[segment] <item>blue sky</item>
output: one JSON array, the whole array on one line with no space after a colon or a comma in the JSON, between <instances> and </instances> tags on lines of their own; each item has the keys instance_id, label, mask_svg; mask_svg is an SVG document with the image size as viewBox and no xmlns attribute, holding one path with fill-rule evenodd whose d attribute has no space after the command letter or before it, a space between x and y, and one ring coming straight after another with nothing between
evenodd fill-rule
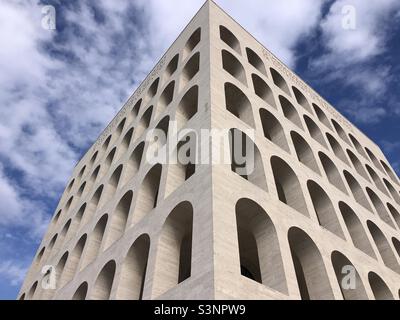
<instances>
[{"instance_id":1,"label":"blue sky","mask_svg":"<svg viewBox=\"0 0 400 320\"><path fill-rule=\"evenodd\" d=\"M203 0L170 1L152 0L43 1L25 0L0 0L0 130L0 299L14 299L74 165L173 41L202 4ZM400 2L396 0L280 0L261 0L235 1L221 0L216 2L372 139L382 147L394 169L400 173L400 63ZM56 31L45 30L41 25L42 6L51 3L56 9ZM343 8L350 4L355 10L355 29L348 30L342 27L344 15Z\"/></svg>"}]
</instances>

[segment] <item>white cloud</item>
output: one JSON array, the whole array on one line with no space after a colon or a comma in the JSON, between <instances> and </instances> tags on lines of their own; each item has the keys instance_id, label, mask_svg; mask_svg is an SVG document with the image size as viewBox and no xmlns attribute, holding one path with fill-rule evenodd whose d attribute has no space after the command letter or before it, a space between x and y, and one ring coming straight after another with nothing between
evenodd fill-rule
<instances>
[{"instance_id":1,"label":"white cloud","mask_svg":"<svg viewBox=\"0 0 400 320\"><path fill-rule=\"evenodd\" d=\"M400 3L396 0L371 0L367 1L361 0L337 0L331 7L328 14L321 23L321 28L328 53L319 62L325 65L346 65L354 63L363 62L380 54L385 50L387 25L383 24L383 21L400 8ZM354 9L355 15L355 28L348 28L344 27L344 23L350 18L348 10L342 11L346 7L350 7Z\"/></svg>"},{"instance_id":2,"label":"white cloud","mask_svg":"<svg viewBox=\"0 0 400 320\"><path fill-rule=\"evenodd\" d=\"M318 25L321 15L321 10L324 0L287 0L281 1L267 0L262 0L246 1L244 10L243 2L224 0L216 1L225 9L251 33L280 59L291 67L295 66L296 56L294 49L300 39L310 34Z\"/></svg>"},{"instance_id":3,"label":"white cloud","mask_svg":"<svg viewBox=\"0 0 400 320\"><path fill-rule=\"evenodd\" d=\"M0 276L9 280L11 284L11 285L15 286L20 285L20 284L24 278L26 273L26 267L24 266L19 265L16 261L8 260L0 263Z\"/></svg>"},{"instance_id":4,"label":"white cloud","mask_svg":"<svg viewBox=\"0 0 400 320\"><path fill-rule=\"evenodd\" d=\"M285 0L281 1L267 0L257 0L247 1L243 10L244 3L239 1L215 0L217 4L241 24L262 43L288 65L294 66L296 58L294 48L300 39L308 35L319 23L321 12L321 8L325 0ZM174 41L180 32L204 2L203 0L182 1L178 0L163 1L153 0L141 0L137 2L149 13L148 20L150 35L158 56Z\"/></svg>"}]
</instances>

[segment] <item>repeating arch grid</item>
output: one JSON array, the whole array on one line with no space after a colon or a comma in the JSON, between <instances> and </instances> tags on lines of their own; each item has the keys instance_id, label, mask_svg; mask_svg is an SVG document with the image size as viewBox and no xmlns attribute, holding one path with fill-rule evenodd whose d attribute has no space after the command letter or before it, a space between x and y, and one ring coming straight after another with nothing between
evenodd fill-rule
<instances>
[{"instance_id":1,"label":"repeating arch grid","mask_svg":"<svg viewBox=\"0 0 400 320\"><path fill-rule=\"evenodd\" d=\"M84 166L80 171L76 178L72 180L66 189L69 193L70 192L79 187L78 192L78 194L80 189L84 189L80 193L86 192L90 193L90 189L86 188L82 188L82 185L86 185L89 186L89 183L86 184L87 181L82 181L85 180L81 177L90 176L91 173L92 175L92 168L91 168L95 163L99 161L98 152L97 150L90 159L89 164L90 162L90 166ZM357 142L354 142L355 138L349 134L344 139L342 136L338 131L337 127L333 121L335 120L331 120L331 125L333 122L333 127L336 131L341 139L351 145L350 142L354 145L355 149L358 153L359 154L365 158L366 158L366 154L364 151L364 147L360 145L360 147L357 147ZM378 160L375 156L371 157L367 150L367 152L369 157L372 159L375 157L376 160L379 165L375 164L375 161L371 160L377 168L395 183L398 184L398 181L395 179L393 179L390 173L390 168L385 166L386 165L382 160ZM85 299L88 293L88 285L86 282L82 282L80 286L77 289L74 295L74 298ZM307 105L311 108L307 100L301 96L301 92L297 92L297 88L292 87L293 92L295 97L298 104L307 110L311 113L313 112L307 109ZM345 261L349 264L353 264L346 257L339 252L332 252L332 264L335 265L335 264L339 265ZM262 73L262 69L261 65L253 55L252 58L248 57L252 55L252 53L249 53L249 48L246 48L246 54L248 58L250 63ZM118 126L116 130L116 132L120 134L121 138L126 131L128 126L126 124L126 119L123 119ZM115 132L113 132L104 143L103 146L104 150L108 151L113 148L113 147L112 143L110 146L109 142L110 144L111 139L117 138L119 137L115 135ZM45 246L43 246L37 256L38 263L43 261L42 259L46 252L47 251ZM71 205L73 197L76 198L76 195L68 195L67 200L68 198L67 204L71 199L71 203L66 207L68 208L63 208L67 215L69 211L71 215L71 208L69 208ZM354 166L359 174L362 175L360 172L358 172L357 167L354 163L351 156L349 154L349 150L346 150L346 152ZM65 229L65 224L63 230L54 235L56 240L52 243L54 244L56 242L58 233L61 236L58 238L59 242L64 229ZM58 219L54 219L54 218L58 217L59 218L62 212L63 211L59 210L53 219L56 223ZM393 238L392 241L395 248L397 249L399 241ZM68 263L69 261L67 258L69 258L68 255L66 256L68 257L64 259L65 268L67 268ZM370 280L370 282L380 282L373 277L375 276L371 276L369 280ZM66 219L71 216L66 215L68 216L63 215L63 223L65 223ZM300 112L300 114L306 123L307 124L307 122L304 117L307 117ZM303 239L303 240L307 238L304 234L298 237ZM379 188L376 184L374 179L371 175L369 175L372 179L372 180L378 188L379 190ZM274 83L278 86L280 86L276 83L280 81L274 79ZM347 298L345 293L342 290L343 296L345 299ZM26 295L29 299L29 291L28 294L24 293L21 297ZM176 67L172 67L173 71L172 70L171 75L176 69ZM103 151L102 157L103 157L107 156L106 155ZM76 179L80 180L80 183L76 183ZM299 261L294 262L293 262L295 265L299 263ZM242 274L248 272L245 269ZM334 258L334 253L335 255L335 263L333 262ZM321 141L325 141L323 136ZM384 183L385 183L387 187L387 179ZM49 243L48 247L51 247L51 243ZM253 279L258 277L253 275ZM296 270L296 276L298 276L297 271L299 270ZM369 177L365 178L371 181ZM389 210L392 214L392 211L389 207ZM293 259L293 260L298 259L298 257L294 258ZM296 268L300 267L298 265L294 267ZM103 268L100 273L105 270L103 270L106 266ZM301 291L305 289L300 288L300 292ZM308 292L309 297L310 299L310 292ZM70 220L70 224L72 227L72 223ZM397 250L397 254L399 255L399 251ZM112 260L108 263L112 264ZM378 288L382 285L380 284L379 283ZM311 131L309 127L307 126L310 132ZM112 150L108 153L112 153L113 150ZM367 169L368 173L370 173L371 172ZM143 292L141 291L140 295L140 297ZM264 75L268 78L268 77L265 73ZM313 105L314 109L315 111L315 105ZM138 108L138 115L140 111ZM118 148L119 144L117 147L117 151L119 149ZM251 59L253 61L251 63L250 61ZM296 105L296 111L298 109ZM362 168L365 170L366 168L367 167ZM280 193L279 189L277 193ZM296 248L292 250L298 250ZM143 290L142 286L140 290ZM375 293L375 289L373 289L374 291L374 295ZM302 295L305 292L301 292ZM91 296L94 293L90 293ZM229 46L232 48L231 44ZM157 88L158 86L158 81L157 83ZM114 274L115 272L115 267L114 269ZM102 274L99 274L99 278L100 276ZM155 95L158 92L156 91ZM395 218L396 222L398 221ZM372 281L371 280L372 278L374 280ZM140 285L143 286L143 283ZM34 284L31 286L34 287ZM290 95L290 91L288 94ZM313 135L312 137L315 139ZM106 141L110 139L110 141ZM319 143L323 144L323 142ZM373 286L371 283L371 287ZM112 167L115 168L115 166ZM383 167L384 171L382 169ZM299 254L298 251L297 254ZM380 293L379 292L378 297ZM293 141L293 136L292 139ZM101 176L100 179L102 178ZM68 227L67 230L68 232ZM304 240L307 241L309 240ZM60 263L62 262L61 260ZM98 278L96 281L97 282ZM32 293L31 296L33 295Z\"/></svg>"}]
</instances>

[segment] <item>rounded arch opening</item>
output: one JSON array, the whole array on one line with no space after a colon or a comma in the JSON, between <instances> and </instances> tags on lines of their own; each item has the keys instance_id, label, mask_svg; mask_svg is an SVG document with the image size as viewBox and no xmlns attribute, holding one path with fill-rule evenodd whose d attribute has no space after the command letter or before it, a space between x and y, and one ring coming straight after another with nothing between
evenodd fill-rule
<instances>
[{"instance_id":1,"label":"rounded arch opening","mask_svg":"<svg viewBox=\"0 0 400 320\"><path fill-rule=\"evenodd\" d=\"M193 208L190 202L185 201L178 204L169 214L162 228L160 237L158 243L158 247L156 261L156 270L153 285L153 294L156 297L167 291L191 276L192 252L192 235L193 213ZM165 268L166 264L170 267Z\"/></svg>"},{"instance_id":2,"label":"rounded arch opening","mask_svg":"<svg viewBox=\"0 0 400 320\"><path fill-rule=\"evenodd\" d=\"M150 245L150 238L146 233L137 238L131 246L124 260L121 271L120 280L117 292L117 299L130 300L142 300L146 273L147 263Z\"/></svg>"},{"instance_id":3,"label":"rounded arch opening","mask_svg":"<svg viewBox=\"0 0 400 320\"><path fill-rule=\"evenodd\" d=\"M262 207L252 200L245 198L238 200L235 206L239 254L240 260L241 274L246 277L258 282L283 293L287 293L287 285L279 243L275 227L272 221Z\"/></svg>"},{"instance_id":4,"label":"rounded arch opening","mask_svg":"<svg viewBox=\"0 0 400 320\"><path fill-rule=\"evenodd\" d=\"M275 182L275 184L279 200L301 213L306 216L309 217L308 211L301 186L296 174L288 164L280 158L274 155L271 159L271 164Z\"/></svg>"},{"instance_id":5,"label":"rounded arch opening","mask_svg":"<svg viewBox=\"0 0 400 320\"><path fill-rule=\"evenodd\" d=\"M96 300L109 300L114 279L116 268L116 264L114 260L111 260L103 267L98 276L96 280L93 288L91 294L91 299Z\"/></svg>"},{"instance_id":6,"label":"rounded arch opening","mask_svg":"<svg viewBox=\"0 0 400 320\"><path fill-rule=\"evenodd\" d=\"M239 54L241 54L240 42L239 41L233 33L225 27L221 25L220 26L219 28L220 32L220 36L221 40L227 44L228 46L234 50Z\"/></svg>"},{"instance_id":7,"label":"rounded arch opening","mask_svg":"<svg viewBox=\"0 0 400 320\"><path fill-rule=\"evenodd\" d=\"M296 227L291 227L288 232L288 239L295 271L300 293L302 300L332 300L334 297L329 280L321 254L318 248L312 239L302 230Z\"/></svg>"},{"instance_id":8,"label":"rounded arch opening","mask_svg":"<svg viewBox=\"0 0 400 320\"><path fill-rule=\"evenodd\" d=\"M368 277L369 282L373 293L376 300L394 300L393 294L391 292L389 288L380 276L373 272L369 272Z\"/></svg>"},{"instance_id":9,"label":"rounded arch opening","mask_svg":"<svg viewBox=\"0 0 400 320\"><path fill-rule=\"evenodd\" d=\"M340 289L345 300L368 300L364 285L358 272L355 267L347 257L338 251L333 251L331 255L331 259L332 263Z\"/></svg>"},{"instance_id":10,"label":"rounded arch opening","mask_svg":"<svg viewBox=\"0 0 400 320\"><path fill-rule=\"evenodd\" d=\"M72 300L85 300L87 295L88 287L88 286L87 282L83 282L78 288L75 292L72 298Z\"/></svg>"}]
</instances>

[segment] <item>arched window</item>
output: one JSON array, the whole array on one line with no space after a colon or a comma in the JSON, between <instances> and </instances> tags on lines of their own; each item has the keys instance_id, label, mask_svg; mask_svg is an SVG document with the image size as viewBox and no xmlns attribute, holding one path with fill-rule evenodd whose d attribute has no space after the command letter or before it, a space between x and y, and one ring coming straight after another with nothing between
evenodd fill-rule
<instances>
[{"instance_id":1,"label":"arched window","mask_svg":"<svg viewBox=\"0 0 400 320\"><path fill-rule=\"evenodd\" d=\"M136 119L139 113L142 103L142 99L139 99L135 104L131 110L131 119L134 120Z\"/></svg>"},{"instance_id":2,"label":"arched window","mask_svg":"<svg viewBox=\"0 0 400 320\"><path fill-rule=\"evenodd\" d=\"M84 248L86 243L87 237L86 233L82 235L72 251L70 255L66 264L64 273L62 279L62 283L66 284L71 281L75 274L77 270L82 254Z\"/></svg>"},{"instance_id":3,"label":"arched window","mask_svg":"<svg viewBox=\"0 0 400 320\"><path fill-rule=\"evenodd\" d=\"M81 197L85 189L86 183L87 182L83 182L78 191L77 194L78 197Z\"/></svg>"},{"instance_id":4,"label":"arched window","mask_svg":"<svg viewBox=\"0 0 400 320\"><path fill-rule=\"evenodd\" d=\"M111 216L110 225L108 232L108 235L105 247L107 248L110 246L123 235L127 222L129 215L131 204L132 202L133 192L128 190L120 200Z\"/></svg>"},{"instance_id":5,"label":"arched window","mask_svg":"<svg viewBox=\"0 0 400 320\"><path fill-rule=\"evenodd\" d=\"M59 243L61 244L65 243L63 242L68 238L66 237L70 228L72 220L70 218L65 224L60 234L60 238Z\"/></svg>"},{"instance_id":6,"label":"arched window","mask_svg":"<svg viewBox=\"0 0 400 320\"><path fill-rule=\"evenodd\" d=\"M223 69L233 76L236 79L242 83L242 84L247 85L246 74L244 69L242 65L238 59L236 57L226 50L222 50L222 63Z\"/></svg>"},{"instance_id":7,"label":"arched window","mask_svg":"<svg viewBox=\"0 0 400 320\"><path fill-rule=\"evenodd\" d=\"M366 146L365 149L365 150L367 153L372 162L374 163L375 167L383 173L384 173L383 168L382 168L380 163L373 153L371 152L373 151L369 150Z\"/></svg>"},{"instance_id":8,"label":"arched window","mask_svg":"<svg viewBox=\"0 0 400 320\"><path fill-rule=\"evenodd\" d=\"M279 158L274 155L271 159L271 164L273 173L278 196L279 200L308 217L309 215L303 194L299 181L295 173L286 162Z\"/></svg>"},{"instance_id":9,"label":"arched window","mask_svg":"<svg viewBox=\"0 0 400 320\"><path fill-rule=\"evenodd\" d=\"M134 128L132 128L128 130L128 131L125 135L120 144L118 147L118 151L117 154L116 159L118 159L124 155L127 151L129 148L133 136Z\"/></svg>"},{"instance_id":10,"label":"arched window","mask_svg":"<svg viewBox=\"0 0 400 320\"><path fill-rule=\"evenodd\" d=\"M400 241L397 239L393 237L392 236L392 241L393 245L395 248L398 256L400 257Z\"/></svg>"},{"instance_id":11,"label":"arched window","mask_svg":"<svg viewBox=\"0 0 400 320\"><path fill-rule=\"evenodd\" d=\"M171 212L167 218L162 228L158 244L158 248L156 260L156 269L154 274L153 291L154 298L167 291L191 276L192 250L192 234L193 212L193 208L190 203L185 201L177 205ZM168 268L164 267L168 264Z\"/></svg>"},{"instance_id":12,"label":"arched window","mask_svg":"<svg viewBox=\"0 0 400 320\"><path fill-rule=\"evenodd\" d=\"M35 264L38 265L43 257L46 247L42 247L42 248L37 255L35 260Z\"/></svg>"},{"instance_id":13,"label":"arched window","mask_svg":"<svg viewBox=\"0 0 400 320\"><path fill-rule=\"evenodd\" d=\"M175 82L176 81L171 81L165 88L161 94L159 98L158 103L157 114L159 114L163 112L168 106L172 101L174 96ZM185 76L183 73L182 77L184 78ZM188 72L188 70L185 71Z\"/></svg>"},{"instance_id":14,"label":"arched window","mask_svg":"<svg viewBox=\"0 0 400 320\"><path fill-rule=\"evenodd\" d=\"M123 130L126 122L126 118L125 118L121 121L120 122L118 126L117 126L115 138L116 140L119 137Z\"/></svg>"},{"instance_id":15,"label":"arched window","mask_svg":"<svg viewBox=\"0 0 400 320\"><path fill-rule=\"evenodd\" d=\"M320 175L321 174L316 161L312 150L304 138L294 131L291 131L291 136L292 140L297 156L298 160L306 166L315 172Z\"/></svg>"},{"instance_id":16,"label":"arched window","mask_svg":"<svg viewBox=\"0 0 400 320\"><path fill-rule=\"evenodd\" d=\"M289 149L283 128L275 116L271 113L265 109L261 108L260 107L259 112L264 134L265 137L279 147L285 151L290 153Z\"/></svg>"},{"instance_id":17,"label":"arched window","mask_svg":"<svg viewBox=\"0 0 400 320\"><path fill-rule=\"evenodd\" d=\"M246 134L239 130L235 129L231 129L229 132L229 140L231 156L231 170L263 190L267 191L266 179L265 176L262 159L259 151L253 140L249 138Z\"/></svg>"},{"instance_id":18,"label":"arched window","mask_svg":"<svg viewBox=\"0 0 400 320\"><path fill-rule=\"evenodd\" d=\"M367 295L362 281L359 274L354 266L346 256L341 253L337 251L333 251L331 255L331 259L333 267L335 271L336 277L344 299L347 300L369 300ZM349 278L350 274L354 276L354 278Z\"/></svg>"},{"instance_id":19,"label":"arched window","mask_svg":"<svg viewBox=\"0 0 400 320\"><path fill-rule=\"evenodd\" d=\"M116 147L114 147L109 153L106 158L104 162L104 165L101 167L102 169L100 176L103 176L107 171L111 165L114 159L116 152ZM118 154L122 154L121 152ZM122 149L124 148L123 146Z\"/></svg>"},{"instance_id":20,"label":"arched window","mask_svg":"<svg viewBox=\"0 0 400 320\"><path fill-rule=\"evenodd\" d=\"M142 300L148 258L150 243L150 238L146 233L137 238L130 248L125 258L122 266L119 285L116 298L126 300Z\"/></svg>"},{"instance_id":21,"label":"arched window","mask_svg":"<svg viewBox=\"0 0 400 320\"><path fill-rule=\"evenodd\" d=\"M298 228L293 227L289 229L288 237L292 258L301 297L304 300L330 300L335 299L330 285L329 280L322 257L319 250L314 242L305 232Z\"/></svg>"},{"instance_id":22,"label":"arched window","mask_svg":"<svg viewBox=\"0 0 400 320\"><path fill-rule=\"evenodd\" d=\"M136 146L132 152L131 155L126 163L125 168L125 172L123 172L123 186L127 183L132 179L139 169L143 154L144 148L144 142L142 142Z\"/></svg>"},{"instance_id":23,"label":"arched window","mask_svg":"<svg viewBox=\"0 0 400 320\"><path fill-rule=\"evenodd\" d=\"M122 164L116 168L111 176L105 189L105 190L103 198L103 203L106 204L110 201L115 194L117 190L120 180L123 168Z\"/></svg>"},{"instance_id":24,"label":"arched window","mask_svg":"<svg viewBox=\"0 0 400 320\"><path fill-rule=\"evenodd\" d=\"M270 68L270 70L274 84L278 87L288 95L291 96L289 88L285 80L280 74L279 72L272 68Z\"/></svg>"},{"instance_id":25,"label":"arched window","mask_svg":"<svg viewBox=\"0 0 400 320\"><path fill-rule=\"evenodd\" d=\"M358 153L366 159L367 159L367 156L362 146L355 137L351 134L349 134L350 139L352 142Z\"/></svg>"},{"instance_id":26,"label":"arched window","mask_svg":"<svg viewBox=\"0 0 400 320\"><path fill-rule=\"evenodd\" d=\"M80 181L86 169L86 165L84 165L79 172L78 176L78 180ZM109 136L107 140L108 140L108 143L111 138L111 136Z\"/></svg>"},{"instance_id":27,"label":"arched window","mask_svg":"<svg viewBox=\"0 0 400 320\"><path fill-rule=\"evenodd\" d=\"M241 273L242 275L283 293L287 293L287 286L279 244L274 224L264 210L255 202L249 199L242 198L236 204L236 216L240 262Z\"/></svg>"},{"instance_id":28,"label":"arched window","mask_svg":"<svg viewBox=\"0 0 400 320\"><path fill-rule=\"evenodd\" d=\"M400 274L400 267L387 239L379 228L371 221L367 221L367 225L376 245L384 263L387 267Z\"/></svg>"},{"instance_id":29,"label":"arched window","mask_svg":"<svg viewBox=\"0 0 400 320\"><path fill-rule=\"evenodd\" d=\"M58 234L55 234L50 241L48 247L48 252L52 252L51 251L53 248L57 240Z\"/></svg>"},{"instance_id":30,"label":"arched window","mask_svg":"<svg viewBox=\"0 0 400 320\"><path fill-rule=\"evenodd\" d=\"M266 76L267 76L267 72L266 71L265 66L262 60L252 49L248 48L246 48L246 52L248 60L249 63L260 72Z\"/></svg>"},{"instance_id":31,"label":"arched window","mask_svg":"<svg viewBox=\"0 0 400 320\"><path fill-rule=\"evenodd\" d=\"M32 300L34 300L37 287L38 283L38 281L36 281L31 287L27 295L27 299Z\"/></svg>"},{"instance_id":32,"label":"arched window","mask_svg":"<svg viewBox=\"0 0 400 320\"><path fill-rule=\"evenodd\" d=\"M151 155L157 156L162 148L167 142L168 138L169 124L170 117L169 116L165 116L164 118L160 120L155 128L155 129L150 131L146 138L147 139L151 141L147 150L147 154L146 155L147 157ZM149 135L150 134L153 136L149 137Z\"/></svg>"},{"instance_id":33,"label":"arched window","mask_svg":"<svg viewBox=\"0 0 400 320\"><path fill-rule=\"evenodd\" d=\"M344 130L339 124L338 122L332 119L332 123L337 133L341 139L349 145L350 145L350 142L348 137Z\"/></svg>"},{"instance_id":34,"label":"arched window","mask_svg":"<svg viewBox=\"0 0 400 320\"><path fill-rule=\"evenodd\" d=\"M71 206L74 199L74 198L72 195L66 203L64 207L64 212L68 212L68 211Z\"/></svg>"},{"instance_id":35,"label":"arched window","mask_svg":"<svg viewBox=\"0 0 400 320\"><path fill-rule=\"evenodd\" d=\"M70 183L68 185L66 189L67 194L69 192L70 192L74 184L75 180L76 179L72 179Z\"/></svg>"},{"instance_id":36,"label":"arched window","mask_svg":"<svg viewBox=\"0 0 400 320\"><path fill-rule=\"evenodd\" d=\"M367 164L366 163L366 168L372 179L377 188L385 194L389 196L388 192L384 185L382 181L374 170Z\"/></svg>"},{"instance_id":37,"label":"arched window","mask_svg":"<svg viewBox=\"0 0 400 320\"><path fill-rule=\"evenodd\" d=\"M108 217L107 213L101 217L101 218L97 223L92 233L89 237L89 239L85 253L83 259L83 261L81 265L81 270L82 270L93 261L95 260L99 252L104 234L105 229L107 224Z\"/></svg>"},{"instance_id":38,"label":"arched window","mask_svg":"<svg viewBox=\"0 0 400 320\"><path fill-rule=\"evenodd\" d=\"M104 142L102 146L102 150L105 151L107 150L111 140L112 136L113 135L109 135L105 141ZM83 174L83 171L80 172Z\"/></svg>"},{"instance_id":39,"label":"arched window","mask_svg":"<svg viewBox=\"0 0 400 320\"><path fill-rule=\"evenodd\" d=\"M58 210L56 214L54 216L52 220L52 224L53 226L56 225L61 215L62 211L61 209L59 210Z\"/></svg>"},{"instance_id":40,"label":"arched window","mask_svg":"<svg viewBox=\"0 0 400 320\"><path fill-rule=\"evenodd\" d=\"M230 47L238 53L241 54L240 44L238 40L232 32L230 31L225 27L221 25L219 28L220 32L220 37L222 41L223 41Z\"/></svg>"},{"instance_id":41,"label":"arched window","mask_svg":"<svg viewBox=\"0 0 400 320\"><path fill-rule=\"evenodd\" d=\"M299 115L295 107L284 97L280 95L279 98L280 103L284 114L287 119L300 128L303 129Z\"/></svg>"},{"instance_id":42,"label":"arched window","mask_svg":"<svg viewBox=\"0 0 400 320\"><path fill-rule=\"evenodd\" d=\"M145 104L147 104L156 94L158 90L159 80L159 78L158 78L154 80L152 84L149 88L147 92L147 93L144 105Z\"/></svg>"},{"instance_id":43,"label":"arched window","mask_svg":"<svg viewBox=\"0 0 400 320\"><path fill-rule=\"evenodd\" d=\"M87 282L83 282L78 288L74 294L72 298L72 300L85 300L87 295L88 287L88 286Z\"/></svg>"},{"instance_id":44,"label":"arched window","mask_svg":"<svg viewBox=\"0 0 400 320\"><path fill-rule=\"evenodd\" d=\"M362 224L359 219L355 213L348 205L343 202L339 202L339 207L347 228L349 232L353 242L354 246L376 260L376 256L373 250L367 235Z\"/></svg>"},{"instance_id":45,"label":"arched window","mask_svg":"<svg viewBox=\"0 0 400 320\"><path fill-rule=\"evenodd\" d=\"M326 148L327 148L327 144L326 143L323 135L321 130L311 118L306 115L303 116L303 117L306 124L308 130L312 138Z\"/></svg>"},{"instance_id":46,"label":"arched window","mask_svg":"<svg viewBox=\"0 0 400 320\"><path fill-rule=\"evenodd\" d=\"M63 254L63 255L56 266L56 278L58 286L58 288L60 288L64 286L65 282L63 281L65 265L66 265L69 256L69 252L68 251ZM52 292L53 294L55 293L53 292ZM47 296L46 298L48 298Z\"/></svg>"},{"instance_id":47,"label":"arched window","mask_svg":"<svg viewBox=\"0 0 400 320\"><path fill-rule=\"evenodd\" d=\"M358 203L362 206L368 210L372 212L372 209L360 185L357 181L348 171L344 170L343 173L353 195L357 203Z\"/></svg>"},{"instance_id":48,"label":"arched window","mask_svg":"<svg viewBox=\"0 0 400 320\"><path fill-rule=\"evenodd\" d=\"M341 146L337 140L331 135L328 133L326 133L326 136L331 147L335 155L346 164L349 165L349 163L343 150Z\"/></svg>"},{"instance_id":49,"label":"arched window","mask_svg":"<svg viewBox=\"0 0 400 320\"><path fill-rule=\"evenodd\" d=\"M307 185L316 214L320 225L345 240L345 238L334 208L332 203L325 191L315 182L311 180L307 181Z\"/></svg>"},{"instance_id":50,"label":"arched window","mask_svg":"<svg viewBox=\"0 0 400 320\"><path fill-rule=\"evenodd\" d=\"M387 203L387 206L393 218L396 222L396 223L400 229L400 213L389 203Z\"/></svg>"},{"instance_id":51,"label":"arched window","mask_svg":"<svg viewBox=\"0 0 400 320\"><path fill-rule=\"evenodd\" d=\"M144 178L141 185L139 190L133 215L133 224L139 221L157 205L157 201L160 183L162 167L159 163L151 168Z\"/></svg>"},{"instance_id":52,"label":"arched window","mask_svg":"<svg viewBox=\"0 0 400 320\"><path fill-rule=\"evenodd\" d=\"M331 124L330 123L327 117L323 111L322 111L320 107L313 103L312 105L317 116L320 122L324 124L327 127L332 130Z\"/></svg>"},{"instance_id":53,"label":"arched window","mask_svg":"<svg viewBox=\"0 0 400 320\"><path fill-rule=\"evenodd\" d=\"M293 86L292 85L292 89L294 93L297 103L303 107L306 110L310 113L312 114L312 112L311 107L306 98L300 90Z\"/></svg>"},{"instance_id":54,"label":"arched window","mask_svg":"<svg viewBox=\"0 0 400 320\"><path fill-rule=\"evenodd\" d=\"M393 198L399 205L400 203L400 196L399 194L390 183L389 181L384 178L383 181Z\"/></svg>"},{"instance_id":55,"label":"arched window","mask_svg":"<svg viewBox=\"0 0 400 320\"><path fill-rule=\"evenodd\" d=\"M151 119L153 111L153 106L148 107L146 110L139 121L139 122L135 130L135 138L134 140L138 139L149 126Z\"/></svg>"},{"instance_id":56,"label":"arched window","mask_svg":"<svg viewBox=\"0 0 400 320\"><path fill-rule=\"evenodd\" d=\"M322 165L329 181L330 183L340 190L346 194L348 194L348 193L342 179L340 174L333 162L328 156L321 152L318 153Z\"/></svg>"},{"instance_id":57,"label":"arched window","mask_svg":"<svg viewBox=\"0 0 400 320\"><path fill-rule=\"evenodd\" d=\"M188 40L185 45L184 52L184 59L191 53L200 41L201 39L201 28L199 28L195 30Z\"/></svg>"},{"instance_id":58,"label":"arched window","mask_svg":"<svg viewBox=\"0 0 400 320\"><path fill-rule=\"evenodd\" d=\"M103 190L104 185L100 185L95 192L92 197L88 204L86 211L87 212L87 221L89 221L88 219L90 219L94 214L97 208L101 198Z\"/></svg>"},{"instance_id":59,"label":"arched window","mask_svg":"<svg viewBox=\"0 0 400 320\"><path fill-rule=\"evenodd\" d=\"M182 129L191 118L197 113L198 109L199 86L195 85L188 90L183 97L180 102L177 108L176 113L175 119L177 122L177 128L178 130Z\"/></svg>"},{"instance_id":60,"label":"arched window","mask_svg":"<svg viewBox=\"0 0 400 320\"><path fill-rule=\"evenodd\" d=\"M72 225L70 229L72 231L70 231L72 235L76 234L82 221L85 214L86 207L86 203L84 203L79 209L75 215L72 221Z\"/></svg>"},{"instance_id":61,"label":"arched window","mask_svg":"<svg viewBox=\"0 0 400 320\"><path fill-rule=\"evenodd\" d=\"M99 164L92 173L89 180L88 179L89 183L87 188L88 192L90 191L93 185L96 181L100 171L101 167Z\"/></svg>"},{"instance_id":62,"label":"arched window","mask_svg":"<svg viewBox=\"0 0 400 320\"><path fill-rule=\"evenodd\" d=\"M197 137L194 133L186 136L178 142L177 146L174 152L170 154L170 160L167 177L167 181L165 193L167 196L174 191L194 174L197 161L196 158Z\"/></svg>"},{"instance_id":63,"label":"arched window","mask_svg":"<svg viewBox=\"0 0 400 320\"><path fill-rule=\"evenodd\" d=\"M400 185L398 179L391 169L386 163L381 160L380 162L381 164L385 170L387 174L388 174L392 181L398 185Z\"/></svg>"},{"instance_id":64,"label":"arched window","mask_svg":"<svg viewBox=\"0 0 400 320\"><path fill-rule=\"evenodd\" d=\"M362 165L362 164L353 152L348 149L347 148L347 153L350 159L358 174L359 174L368 181L370 182L370 180L365 170Z\"/></svg>"},{"instance_id":65,"label":"arched window","mask_svg":"<svg viewBox=\"0 0 400 320\"><path fill-rule=\"evenodd\" d=\"M255 94L263 100L270 106L276 109L276 105L273 93L271 89L266 83L266 82L257 75L256 74L252 74L252 80Z\"/></svg>"},{"instance_id":66,"label":"arched window","mask_svg":"<svg viewBox=\"0 0 400 320\"><path fill-rule=\"evenodd\" d=\"M180 87L182 88L186 86L193 78L198 72L199 71L200 63L200 52L196 52L190 59L186 64L183 69L181 75L181 82Z\"/></svg>"},{"instance_id":67,"label":"arched window","mask_svg":"<svg viewBox=\"0 0 400 320\"><path fill-rule=\"evenodd\" d=\"M115 273L116 268L116 264L114 260L111 260L103 267L98 276L96 280L93 288L91 294L91 299L96 300L108 300L110 296L111 290L113 284Z\"/></svg>"},{"instance_id":68,"label":"arched window","mask_svg":"<svg viewBox=\"0 0 400 320\"><path fill-rule=\"evenodd\" d=\"M394 300L394 299L393 295L388 287L384 281L377 274L373 272L369 272L368 277L369 282L375 298L377 300Z\"/></svg>"},{"instance_id":69,"label":"arched window","mask_svg":"<svg viewBox=\"0 0 400 320\"><path fill-rule=\"evenodd\" d=\"M168 78L177 70L179 58L179 54L176 54L170 61L167 66L165 70L166 70L166 78Z\"/></svg>"},{"instance_id":70,"label":"arched window","mask_svg":"<svg viewBox=\"0 0 400 320\"><path fill-rule=\"evenodd\" d=\"M376 193L369 188L367 186L366 190L369 197L376 211L382 220L392 227L395 228L395 226L392 220L391 219L389 214L386 209L384 205Z\"/></svg>"},{"instance_id":71,"label":"arched window","mask_svg":"<svg viewBox=\"0 0 400 320\"><path fill-rule=\"evenodd\" d=\"M255 128L253 113L251 104L249 100L243 92L239 88L234 85L230 83L225 83L224 87L225 91L225 97L226 109L238 118L247 124L251 127Z\"/></svg>"}]
</instances>

